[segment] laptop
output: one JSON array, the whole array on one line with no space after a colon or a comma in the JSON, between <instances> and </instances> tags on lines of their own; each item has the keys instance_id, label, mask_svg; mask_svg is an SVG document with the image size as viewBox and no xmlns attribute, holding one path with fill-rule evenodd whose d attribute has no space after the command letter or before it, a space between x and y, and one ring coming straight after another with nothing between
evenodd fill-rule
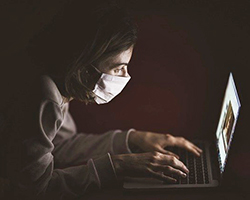
<instances>
[{"instance_id":1,"label":"laptop","mask_svg":"<svg viewBox=\"0 0 250 200\"><path fill-rule=\"evenodd\" d=\"M168 150L172 151L179 155L181 161L187 166L189 170L189 174L186 178L178 177L174 177L177 179L177 183L171 184L152 178L134 178L126 177L124 181L123 188L126 190L142 190L174 188L207 188L216 187L220 185L224 170L226 165L230 147L238 118L241 105L232 73L230 73L226 88L223 102L220 115L215 137L215 141L210 143L206 141L193 141L196 145L203 149L202 157L197 157L190 153L185 150L174 147L175 148L168 148Z\"/></svg>"}]
</instances>

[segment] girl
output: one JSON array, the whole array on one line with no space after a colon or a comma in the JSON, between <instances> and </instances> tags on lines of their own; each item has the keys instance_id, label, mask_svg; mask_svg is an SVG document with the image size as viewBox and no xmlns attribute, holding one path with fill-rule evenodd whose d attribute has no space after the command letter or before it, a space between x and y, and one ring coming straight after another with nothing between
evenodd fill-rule
<instances>
[{"instance_id":1,"label":"girl","mask_svg":"<svg viewBox=\"0 0 250 200\"><path fill-rule=\"evenodd\" d=\"M1 145L1 176L9 180L11 189L17 197L33 198L37 196L61 199L73 198L90 191L106 188L122 180L124 176L149 176L169 182L176 182L172 175L185 177L189 171L179 159L178 155L163 149L168 146L178 146L186 149L198 156L202 151L190 142L180 137L175 137L169 134L162 134L140 131L132 129L123 131L117 130L98 135L78 133L73 120L68 110L69 102L74 99L84 102L101 104L110 102L114 97L120 93L131 78L128 71L128 67L137 38L137 29L127 12L116 6L102 6L97 9L93 9L95 2L90 6L76 0L64 5L53 19L49 25L33 37L24 53L19 56L20 60L27 57L25 65L30 66L29 73L19 74L22 80L19 84L19 89L16 93L13 103L9 103L2 112Z\"/></svg>"}]
</instances>

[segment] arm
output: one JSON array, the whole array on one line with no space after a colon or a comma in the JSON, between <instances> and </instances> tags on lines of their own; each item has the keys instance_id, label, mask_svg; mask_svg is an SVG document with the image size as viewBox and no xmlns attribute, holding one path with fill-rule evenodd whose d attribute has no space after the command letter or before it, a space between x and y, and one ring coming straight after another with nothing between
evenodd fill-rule
<instances>
[{"instance_id":1,"label":"arm","mask_svg":"<svg viewBox=\"0 0 250 200\"><path fill-rule=\"evenodd\" d=\"M52 152L54 148L53 140L61 126L63 118L61 110L58 104L50 101L42 102L40 116L31 120L25 125L19 126L17 134L13 134L16 138L10 143L9 147L10 149L14 148L19 151L13 151L9 152L8 162L10 178L17 196L32 196L30 197L38 196L61 197L61 199L65 199L75 197L86 192L94 189L98 189L106 187L117 180L113 168L109 153L96 159L89 159L86 165L81 165L60 169L54 169L54 158ZM24 127L26 128L31 127L26 132L22 132Z\"/></svg>"},{"instance_id":2,"label":"arm","mask_svg":"<svg viewBox=\"0 0 250 200\"><path fill-rule=\"evenodd\" d=\"M76 134L76 130L74 122L68 110L68 106L66 106L64 117L64 122L53 141L55 147L53 151L55 166L60 168L65 167L74 166L86 163L89 159L93 158L97 158L106 154L109 153L112 155L117 154L122 154L131 153L131 152L128 146L128 138L130 133L133 129L126 131L117 130L109 131L101 135L80 133Z\"/></svg>"}]
</instances>

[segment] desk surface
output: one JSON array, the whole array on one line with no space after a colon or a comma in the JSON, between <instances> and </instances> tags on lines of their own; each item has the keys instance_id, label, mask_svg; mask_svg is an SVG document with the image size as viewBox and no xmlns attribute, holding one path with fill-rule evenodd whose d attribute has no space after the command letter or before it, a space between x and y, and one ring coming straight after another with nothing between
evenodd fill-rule
<instances>
[{"instance_id":1,"label":"desk surface","mask_svg":"<svg viewBox=\"0 0 250 200\"><path fill-rule=\"evenodd\" d=\"M168 199L175 200L195 200L197 199L208 200L250 200L250 190L244 189L223 188L209 189L185 189L187 190L180 189L160 191L130 192L123 191L120 187L120 189L115 189L107 190L79 198L82 200L87 200L85 199L92 200L164 200Z\"/></svg>"}]
</instances>

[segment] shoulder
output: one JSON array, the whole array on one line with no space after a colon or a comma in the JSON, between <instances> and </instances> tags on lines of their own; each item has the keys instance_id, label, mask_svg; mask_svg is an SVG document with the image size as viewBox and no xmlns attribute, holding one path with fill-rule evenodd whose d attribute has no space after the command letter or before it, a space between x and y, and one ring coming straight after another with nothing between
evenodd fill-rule
<instances>
[{"instance_id":1,"label":"shoulder","mask_svg":"<svg viewBox=\"0 0 250 200\"><path fill-rule=\"evenodd\" d=\"M7 112L10 118L15 118L19 121L28 121L32 121L37 120L37 117L41 116L51 117L49 116L55 115L58 117L62 115L63 101L60 93L55 83L52 78L47 75L40 75L35 78L34 76L32 81L29 82L20 89L16 98L11 100L11 107L8 108Z\"/></svg>"},{"instance_id":2,"label":"shoulder","mask_svg":"<svg viewBox=\"0 0 250 200\"><path fill-rule=\"evenodd\" d=\"M40 114L39 112L40 119L39 121L49 129L57 127L57 130L62 124L62 123L64 116L64 110L68 104L64 104L63 101L62 96L55 82L50 76L46 75L42 75L39 80L40 84L40 88L39 88L41 97L40 110ZM56 127L55 125L54 123L56 123Z\"/></svg>"},{"instance_id":3,"label":"shoulder","mask_svg":"<svg viewBox=\"0 0 250 200\"><path fill-rule=\"evenodd\" d=\"M54 102L55 103L59 105L62 105L63 101L61 94L56 84L52 79L50 76L46 75L42 75L40 78L39 82L40 87L39 89L41 92L41 94L40 94L43 100L48 101Z\"/></svg>"}]
</instances>

